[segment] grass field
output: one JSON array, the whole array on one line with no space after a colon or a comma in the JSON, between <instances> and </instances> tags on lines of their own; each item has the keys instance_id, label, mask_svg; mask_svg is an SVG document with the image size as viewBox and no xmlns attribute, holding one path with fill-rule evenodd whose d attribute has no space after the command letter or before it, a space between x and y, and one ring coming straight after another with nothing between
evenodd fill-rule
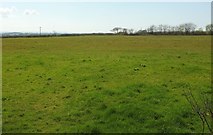
<instances>
[{"instance_id":1,"label":"grass field","mask_svg":"<svg viewBox=\"0 0 213 135\"><path fill-rule=\"evenodd\" d=\"M67 133L85 132L124 133L136 132L151 133L159 132L182 133L202 132L202 123L199 118L194 112L184 96L183 90L191 90L195 97L199 99L199 95L203 93L211 93L211 36L78 36L76 37L27 38L11 38L3 39L3 133L9 133L13 132L18 133L30 132Z\"/></svg>"}]
</instances>

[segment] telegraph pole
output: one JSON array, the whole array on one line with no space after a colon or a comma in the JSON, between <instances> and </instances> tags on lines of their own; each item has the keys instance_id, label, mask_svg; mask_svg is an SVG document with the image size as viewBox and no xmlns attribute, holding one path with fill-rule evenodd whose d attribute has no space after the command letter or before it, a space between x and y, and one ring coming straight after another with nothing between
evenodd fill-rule
<instances>
[{"instance_id":1,"label":"telegraph pole","mask_svg":"<svg viewBox=\"0 0 213 135\"><path fill-rule=\"evenodd\" d=\"M41 37L41 31L42 27L40 26L39 28L40 34Z\"/></svg>"}]
</instances>

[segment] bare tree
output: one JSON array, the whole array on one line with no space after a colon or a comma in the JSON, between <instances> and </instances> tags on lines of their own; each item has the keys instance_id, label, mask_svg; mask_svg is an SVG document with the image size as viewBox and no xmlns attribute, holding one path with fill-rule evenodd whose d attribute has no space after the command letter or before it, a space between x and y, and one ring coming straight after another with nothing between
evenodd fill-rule
<instances>
[{"instance_id":1,"label":"bare tree","mask_svg":"<svg viewBox=\"0 0 213 135\"><path fill-rule=\"evenodd\" d=\"M165 34L168 30L168 25L163 25L163 31Z\"/></svg>"},{"instance_id":2,"label":"bare tree","mask_svg":"<svg viewBox=\"0 0 213 135\"><path fill-rule=\"evenodd\" d=\"M128 29L126 28L122 28L122 33L124 34L128 34Z\"/></svg>"},{"instance_id":3,"label":"bare tree","mask_svg":"<svg viewBox=\"0 0 213 135\"><path fill-rule=\"evenodd\" d=\"M170 32L174 33L175 31L175 26L171 26L170 28Z\"/></svg>"},{"instance_id":4,"label":"bare tree","mask_svg":"<svg viewBox=\"0 0 213 135\"><path fill-rule=\"evenodd\" d=\"M173 26L168 25L168 28L167 30L170 34L171 30L171 27Z\"/></svg>"},{"instance_id":5,"label":"bare tree","mask_svg":"<svg viewBox=\"0 0 213 135\"><path fill-rule=\"evenodd\" d=\"M210 24L206 26L206 32L210 34L212 33L213 29L213 24Z\"/></svg>"},{"instance_id":6,"label":"bare tree","mask_svg":"<svg viewBox=\"0 0 213 135\"><path fill-rule=\"evenodd\" d=\"M187 34L194 32L197 26L195 24L191 23L187 23L179 25L184 28L184 32Z\"/></svg>"},{"instance_id":7,"label":"bare tree","mask_svg":"<svg viewBox=\"0 0 213 135\"><path fill-rule=\"evenodd\" d=\"M158 26L158 30L161 34L163 31L163 25L162 24Z\"/></svg>"},{"instance_id":8,"label":"bare tree","mask_svg":"<svg viewBox=\"0 0 213 135\"><path fill-rule=\"evenodd\" d=\"M128 34L133 34L134 33L134 29L128 29Z\"/></svg>"},{"instance_id":9,"label":"bare tree","mask_svg":"<svg viewBox=\"0 0 213 135\"><path fill-rule=\"evenodd\" d=\"M175 26L175 32L179 32L179 26Z\"/></svg>"},{"instance_id":10,"label":"bare tree","mask_svg":"<svg viewBox=\"0 0 213 135\"><path fill-rule=\"evenodd\" d=\"M157 27L155 25L151 25L149 28L150 33L152 33L152 34L157 31Z\"/></svg>"},{"instance_id":11,"label":"bare tree","mask_svg":"<svg viewBox=\"0 0 213 135\"><path fill-rule=\"evenodd\" d=\"M117 34L123 29L119 27L116 27L111 30L111 31Z\"/></svg>"},{"instance_id":12,"label":"bare tree","mask_svg":"<svg viewBox=\"0 0 213 135\"><path fill-rule=\"evenodd\" d=\"M185 32L185 28L183 24L182 24L178 26L178 30L180 33L184 33Z\"/></svg>"},{"instance_id":13,"label":"bare tree","mask_svg":"<svg viewBox=\"0 0 213 135\"><path fill-rule=\"evenodd\" d=\"M147 28L146 30L149 34L151 32L150 28Z\"/></svg>"}]
</instances>

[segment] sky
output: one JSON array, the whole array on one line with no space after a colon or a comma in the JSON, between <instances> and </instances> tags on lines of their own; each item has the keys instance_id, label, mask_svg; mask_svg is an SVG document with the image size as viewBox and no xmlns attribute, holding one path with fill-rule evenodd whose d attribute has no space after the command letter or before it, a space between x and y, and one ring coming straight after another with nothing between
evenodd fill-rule
<instances>
[{"instance_id":1,"label":"sky","mask_svg":"<svg viewBox=\"0 0 213 135\"><path fill-rule=\"evenodd\" d=\"M183 23L187 23L191 22L195 24L199 27L205 28L206 25L211 23L211 2L171 2L173 3L165 2L153 2L149 3L145 2L81 2L12 2L4 2L0 4L0 20L1 24L0 28L0 32L39 32L39 27L42 27L42 32L74 33L79 33L108 32L115 27L119 27L130 28L137 30L146 28L152 25L166 24L175 26Z\"/></svg>"}]
</instances>

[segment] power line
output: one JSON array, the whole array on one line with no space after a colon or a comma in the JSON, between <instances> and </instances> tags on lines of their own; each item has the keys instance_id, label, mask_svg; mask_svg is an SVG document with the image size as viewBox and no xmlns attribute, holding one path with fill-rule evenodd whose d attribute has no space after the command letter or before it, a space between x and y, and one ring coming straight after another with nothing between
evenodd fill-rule
<instances>
[{"instance_id":1,"label":"power line","mask_svg":"<svg viewBox=\"0 0 213 135\"><path fill-rule=\"evenodd\" d=\"M39 27L40 35L41 37L41 26Z\"/></svg>"}]
</instances>

